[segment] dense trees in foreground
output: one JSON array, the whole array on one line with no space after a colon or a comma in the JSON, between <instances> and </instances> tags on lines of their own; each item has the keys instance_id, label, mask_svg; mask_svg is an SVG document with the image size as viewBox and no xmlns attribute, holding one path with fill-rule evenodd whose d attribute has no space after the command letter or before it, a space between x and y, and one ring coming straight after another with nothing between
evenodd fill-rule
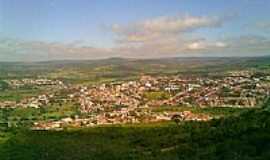
<instances>
[{"instance_id":1,"label":"dense trees in foreground","mask_svg":"<svg viewBox=\"0 0 270 160\"><path fill-rule=\"evenodd\" d=\"M121 126L99 127L83 129L71 129L63 131L22 131L14 130L7 140L0 142L0 154L1 160L87 160L104 159L108 160L113 159L147 159L193 160L206 159L204 160L225 159L232 160L236 159L247 160L259 160L270 159L270 115L269 106L265 105L263 109L258 109L246 111L239 116L219 119L208 122L188 122L178 125L171 123L161 124Z\"/></svg>"}]
</instances>

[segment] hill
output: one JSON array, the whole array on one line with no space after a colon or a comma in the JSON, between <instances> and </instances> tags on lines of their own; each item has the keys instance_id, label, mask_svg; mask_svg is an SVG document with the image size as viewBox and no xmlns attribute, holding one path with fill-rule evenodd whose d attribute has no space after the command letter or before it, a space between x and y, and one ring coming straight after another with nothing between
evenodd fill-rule
<instances>
[{"instance_id":1,"label":"hill","mask_svg":"<svg viewBox=\"0 0 270 160\"><path fill-rule=\"evenodd\" d=\"M79 159L83 160L90 159L104 159L108 160L113 159L161 159L175 159L199 160L203 159L208 160L225 159L232 160L230 159L252 160L256 159L261 160L270 158L270 126L270 112L262 109L256 109L258 110L246 111L239 116L205 122L187 122L179 126L172 123L160 124L129 126L118 126L90 128L77 130L70 130L57 132L33 131L16 132L11 138L1 145L0 152L0 156L2 160L51 160L55 159L62 160L70 160Z\"/></svg>"},{"instance_id":2,"label":"hill","mask_svg":"<svg viewBox=\"0 0 270 160\"><path fill-rule=\"evenodd\" d=\"M80 81L87 81L90 79L112 79L133 78L142 74L161 75L190 74L195 74L206 75L210 73L218 73L222 74L224 71L231 70L252 69L269 70L270 57L264 57L192 57L151 59L135 59L113 58L97 60L71 60L36 62L0 62L0 79L16 78L37 77L60 78L72 81L80 79Z\"/></svg>"}]
</instances>

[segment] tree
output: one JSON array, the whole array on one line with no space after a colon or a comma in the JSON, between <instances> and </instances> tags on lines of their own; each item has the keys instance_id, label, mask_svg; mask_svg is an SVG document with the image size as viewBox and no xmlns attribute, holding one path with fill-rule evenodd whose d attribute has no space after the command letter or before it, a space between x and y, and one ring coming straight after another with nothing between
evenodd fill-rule
<instances>
[{"instance_id":1,"label":"tree","mask_svg":"<svg viewBox=\"0 0 270 160\"><path fill-rule=\"evenodd\" d=\"M8 89L9 86L8 83L2 80L0 80L0 90L3 90L1 91Z\"/></svg>"},{"instance_id":2,"label":"tree","mask_svg":"<svg viewBox=\"0 0 270 160\"><path fill-rule=\"evenodd\" d=\"M264 110L270 111L270 97L268 96L265 101L262 107Z\"/></svg>"},{"instance_id":3,"label":"tree","mask_svg":"<svg viewBox=\"0 0 270 160\"><path fill-rule=\"evenodd\" d=\"M180 124L180 122L184 120L184 119L185 118L178 114L174 114L176 115L173 115L171 119L178 125Z\"/></svg>"}]
</instances>

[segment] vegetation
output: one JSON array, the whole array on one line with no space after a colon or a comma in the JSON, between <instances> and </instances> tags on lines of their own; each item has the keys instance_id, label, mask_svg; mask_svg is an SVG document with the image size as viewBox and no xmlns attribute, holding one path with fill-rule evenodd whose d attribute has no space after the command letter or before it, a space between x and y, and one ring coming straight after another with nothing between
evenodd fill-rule
<instances>
[{"instance_id":1,"label":"vegetation","mask_svg":"<svg viewBox=\"0 0 270 160\"><path fill-rule=\"evenodd\" d=\"M148 100L162 100L170 98L170 94L166 92L162 91L153 91L149 92L146 92L144 95L144 97Z\"/></svg>"},{"instance_id":2,"label":"vegetation","mask_svg":"<svg viewBox=\"0 0 270 160\"><path fill-rule=\"evenodd\" d=\"M179 159L197 160L206 159L251 159L269 159L270 157L270 126L270 112L258 109L259 110L245 111L242 115L228 118L215 120L208 122L187 122L179 126L174 124L153 124L152 127L148 126L104 127L100 127L62 131L57 132L51 131L24 131L16 132L7 140L1 144L0 153L1 160L26 160L37 159L41 160L57 159L61 160L86 159Z\"/></svg>"},{"instance_id":3,"label":"vegetation","mask_svg":"<svg viewBox=\"0 0 270 160\"><path fill-rule=\"evenodd\" d=\"M45 77L55 79L60 79L69 83L82 84L89 84L119 80L133 79L143 74L154 75L174 75L178 74L187 75L216 76L222 76L229 70L256 69L262 73L270 71L269 63L270 59L269 57L239 58L221 58L210 57L206 58L170 58L166 59L146 60L124 59L118 58L114 58L102 60L84 61L53 61L49 62L17 63L19 62L14 63L0 62L0 79L13 79L30 78Z\"/></svg>"},{"instance_id":4,"label":"vegetation","mask_svg":"<svg viewBox=\"0 0 270 160\"><path fill-rule=\"evenodd\" d=\"M217 118L222 117L226 117L234 115L238 115L244 111L253 110L249 108L241 108L223 107L211 107L203 108L194 106L190 107L180 106L159 106L161 107L157 107L153 108L153 112L157 112L172 111L179 112L186 111L190 111L194 113L202 113L207 114L209 115Z\"/></svg>"},{"instance_id":5,"label":"vegetation","mask_svg":"<svg viewBox=\"0 0 270 160\"><path fill-rule=\"evenodd\" d=\"M66 103L62 104L56 104L49 106L45 106L41 108L38 109L34 108L18 108L0 109L0 133L3 132L7 131L13 128L20 129L27 129L31 128L36 121L54 121L59 120L63 118L70 117L75 117L75 115L80 115L79 109L78 108L76 104L70 103Z\"/></svg>"},{"instance_id":6,"label":"vegetation","mask_svg":"<svg viewBox=\"0 0 270 160\"><path fill-rule=\"evenodd\" d=\"M190 110L195 113L205 113L217 118L207 122L185 122L179 121L177 125L173 122L146 124L103 126L80 129L69 128L62 131L32 131L27 128L36 120L46 121L55 120L80 114L76 104L56 104L38 109L29 108L7 109L0 109L0 160L91 160L100 159L108 160L112 159L161 160L212 160L223 159L259 160L270 159L270 105L269 97L264 106L260 109L214 108L185 107L179 106L164 106L153 108L154 112ZM69 83L88 85L99 83L131 79L135 79L141 74L160 75L186 75L221 76L229 70L255 69L262 73L270 71L269 62L269 57L257 58L252 60L248 58L240 59L220 58L194 59L190 58L186 62L181 59L149 60L126 60L115 58L96 61L72 61L29 63L0 63L0 79L14 79L44 77L59 79ZM0 80L0 101L19 100L37 95L46 91L33 88L9 89L5 81ZM163 99L169 98L169 94L162 92L149 92L144 97L150 100ZM19 126L14 129L7 126ZM228 88L223 88L229 94Z\"/></svg>"},{"instance_id":7,"label":"vegetation","mask_svg":"<svg viewBox=\"0 0 270 160\"><path fill-rule=\"evenodd\" d=\"M8 83L2 80L0 80L0 91L3 91L9 88L9 87Z\"/></svg>"},{"instance_id":8,"label":"vegetation","mask_svg":"<svg viewBox=\"0 0 270 160\"><path fill-rule=\"evenodd\" d=\"M11 89L7 90L1 92L0 90L0 101L19 101L25 98L30 97L36 96L41 93L41 90L37 89Z\"/></svg>"}]
</instances>

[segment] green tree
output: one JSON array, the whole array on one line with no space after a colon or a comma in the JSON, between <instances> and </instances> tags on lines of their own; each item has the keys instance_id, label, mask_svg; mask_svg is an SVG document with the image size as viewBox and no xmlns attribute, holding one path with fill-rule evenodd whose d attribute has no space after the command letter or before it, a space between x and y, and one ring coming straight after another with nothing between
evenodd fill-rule
<instances>
[{"instance_id":1,"label":"green tree","mask_svg":"<svg viewBox=\"0 0 270 160\"><path fill-rule=\"evenodd\" d=\"M3 90L1 91L8 89L9 86L8 83L2 80L0 80L0 91Z\"/></svg>"}]
</instances>

